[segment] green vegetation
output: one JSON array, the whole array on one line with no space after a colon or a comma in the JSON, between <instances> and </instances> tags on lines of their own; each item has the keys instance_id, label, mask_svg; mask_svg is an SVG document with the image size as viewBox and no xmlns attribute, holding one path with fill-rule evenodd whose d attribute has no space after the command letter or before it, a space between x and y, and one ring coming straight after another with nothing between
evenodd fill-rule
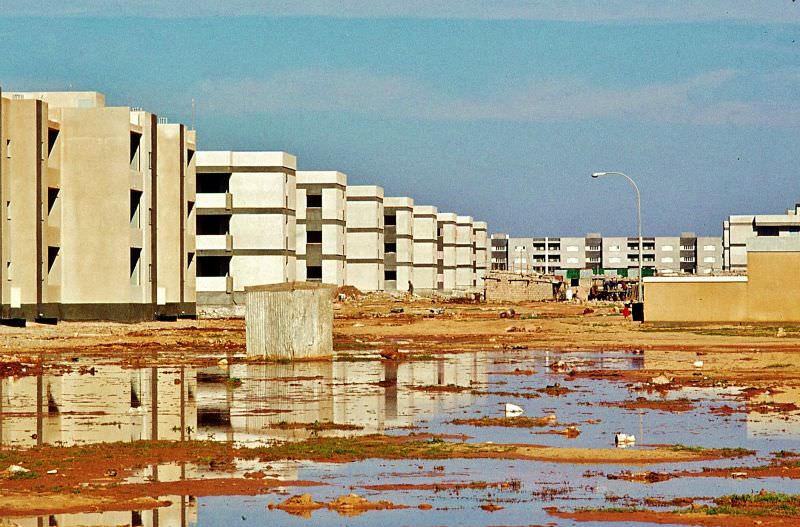
<instances>
[{"instance_id":1,"label":"green vegetation","mask_svg":"<svg viewBox=\"0 0 800 527\"><path fill-rule=\"evenodd\" d=\"M704 453L712 453L719 456L729 458L743 457L755 455L755 451L743 448L709 448L698 446L688 446L680 444L677 444L670 447L670 450L677 452L689 452L701 454Z\"/></svg>"}]
</instances>

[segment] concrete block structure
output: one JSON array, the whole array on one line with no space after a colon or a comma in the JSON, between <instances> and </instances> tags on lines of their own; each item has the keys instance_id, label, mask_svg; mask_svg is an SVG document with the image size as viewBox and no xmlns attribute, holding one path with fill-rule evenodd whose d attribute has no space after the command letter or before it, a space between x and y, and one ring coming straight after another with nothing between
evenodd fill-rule
<instances>
[{"instance_id":1,"label":"concrete block structure","mask_svg":"<svg viewBox=\"0 0 800 527\"><path fill-rule=\"evenodd\" d=\"M413 283L413 264L414 242L413 234L414 224L414 200L407 197L385 197L384 202L384 267L385 289L389 291L409 291L409 285Z\"/></svg>"},{"instance_id":2,"label":"concrete block structure","mask_svg":"<svg viewBox=\"0 0 800 527\"><path fill-rule=\"evenodd\" d=\"M509 270L509 236L504 233L493 233L490 238L490 271L500 271Z\"/></svg>"},{"instance_id":3,"label":"concrete block structure","mask_svg":"<svg viewBox=\"0 0 800 527\"><path fill-rule=\"evenodd\" d=\"M457 215L454 213L437 213L437 290L451 292L456 289L456 279L457 257L456 251L457 235Z\"/></svg>"},{"instance_id":4,"label":"concrete block structure","mask_svg":"<svg viewBox=\"0 0 800 527\"><path fill-rule=\"evenodd\" d=\"M482 288L484 284L484 279L487 273L488 263L490 248L490 241L488 237L488 226L486 222L476 220L473 224L474 247L475 257L475 284L477 288Z\"/></svg>"},{"instance_id":5,"label":"concrete block structure","mask_svg":"<svg viewBox=\"0 0 800 527\"><path fill-rule=\"evenodd\" d=\"M727 271L745 271L747 267L747 242L750 238L771 237L800 236L800 204L796 204L793 209L788 209L785 214L749 215L733 215L723 222L723 268Z\"/></svg>"},{"instance_id":6,"label":"concrete block structure","mask_svg":"<svg viewBox=\"0 0 800 527\"><path fill-rule=\"evenodd\" d=\"M245 286L272 284L294 281L296 272L295 240L296 182L296 157L284 152L256 152L200 151L197 155L197 301L204 304L220 304L243 303Z\"/></svg>"},{"instance_id":7,"label":"concrete block structure","mask_svg":"<svg viewBox=\"0 0 800 527\"><path fill-rule=\"evenodd\" d=\"M384 192L381 187L364 185L362 186L346 186L346 226L347 232L346 247L347 283L363 291L384 291Z\"/></svg>"},{"instance_id":8,"label":"concrete block structure","mask_svg":"<svg viewBox=\"0 0 800 527\"><path fill-rule=\"evenodd\" d=\"M413 275L412 282L414 286L415 292L428 293L438 290L438 237L437 208L432 206L420 206L414 205L413 210Z\"/></svg>"},{"instance_id":9,"label":"concrete block structure","mask_svg":"<svg viewBox=\"0 0 800 527\"><path fill-rule=\"evenodd\" d=\"M656 322L800 322L800 278L796 272L800 267L800 237L792 236L750 237L746 243L748 276L685 276L645 278L645 320Z\"/></svg>"},{"instance_id":10,"label":"concrete block structure","mask_svg":"<svg viewBox=\"0 0 800 527\"><path fill-rule=\"evenodd\" d=\"M298 171L296 175L297 197L297 219L296 240L297 262L297 280L319 282L340 286L346 284L346 194L347 176L341 172L329 171Z\"/></svg>"},{"instance_id":11,"label":"concrete block structure","mask_svg":"<svg viewBox=\"0 0 800 527\"><path fill-rule=\"evenodd\" d=\"M3 276L0 303L4 318L137 321L162 316L194 316L194 291L193 169L194 135L181 125L161 129L156 115L126 107L106 107L104 95L94 92L6 93L2 98L1 142L3 150L0 174L3 209L0 230ZM159 219L172 212L177 225L159 225Z\"/></svg>"},{"instance_id":12,"label":"concrete block structure","mask_svg":"<svg viewBox=\"0 0 800 527\"><path fill-rule=\"evenodd\" d=\"M476 284L475 269L475 242L473 226L473 218L470 216L456 216L456 289L461 290L466 290L474 288Z\"/></svg>"}]
</instances>

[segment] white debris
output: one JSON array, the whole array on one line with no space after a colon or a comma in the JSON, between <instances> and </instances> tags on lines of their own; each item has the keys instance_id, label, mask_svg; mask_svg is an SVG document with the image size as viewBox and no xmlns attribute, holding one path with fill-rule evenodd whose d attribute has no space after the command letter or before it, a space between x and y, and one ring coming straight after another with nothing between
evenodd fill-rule
<instances>
[{"instance_id":1,"label":"white debris","mask_svg":"<svg viewBox=\"0 0 800 527\"><path fill-rule=\"evenodd\" d=\"M666 385L671 383L672 379L663 374L662 374L655 377L651 378L650 382L653 384L658 385Z\"/></svg>"},{"instance_id":2,"label":"white debris","mask_svg":"<svg viewBox=\"0 0 800 527\"><path fill-rule=\"evenodd\" d=\"M633 445L637 441L634 435L617 432L614 439L615 446L623 448Z\"/></svg>"},{"instance_id":3,"label":"white debris","mask_svg":"<svg viewBox=\"0 0 800 527\"><path fill-rule=\"evenodd\" d=\"M5 470L9 473L14 474L22 473L26 473L30 472L30 470L18 465L11 465Z\"/></svg>"},{"instance_id":4,"label":"white debris","mask_svg":"<svg viewBox=\"0 0 800 527\"><path fill-rule=\"evenodd\" d=\"M47 470L47 474L57 474L58 472L58 470L57 469L53 469L48 471Z\"/></svg>"},{"instance_id":5,"label":"white debris","mask_svg":"<svg viewBox=\"0 0 800 527\"><path fill-rule=\"evenodd\" d=\"M524 409L514 404L510 403L505 403L504 408L506 417L518 416L524 414Z\"/></svg>"},{"instance_id":6,"label":"white debris","mask_svg":"<svg viewBox=\"0 0 800 527\"><path fill-rule=\"evenodd\" d=\"M696 360L695 362L694 360L693 366L696 368L701 368L704 366L704 362L701 360Z\"/></svg>"}]
</instances>

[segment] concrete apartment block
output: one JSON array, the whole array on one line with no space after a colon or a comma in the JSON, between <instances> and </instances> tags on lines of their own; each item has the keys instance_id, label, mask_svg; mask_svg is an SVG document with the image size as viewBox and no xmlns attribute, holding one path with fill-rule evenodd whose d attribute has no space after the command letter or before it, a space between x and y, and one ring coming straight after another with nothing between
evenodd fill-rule
<instances>
[{"instance_id":1,"label":"concrete apartment block","mask_svg":"<svg viewBox=\"0 0 800 527\"><path fill-rule=\"evenodd\" d=\"M456 287L456 278L457 258L456 251L457 229L457 215L453 213L437 213L437 289L441 291L453 291Z\"/></svg>"},{"instance_id":2,"label":"concrete apartment block","mask_svg":"<svg viewBox=\"0 0 800 527\"><path fill-rule=\"evenodd\" d=\"M474 288L476 284L475 269L475 243L473 225L473 218L470 216L457 216L456 221L456 289L463 290Z\"/></svg>"},{"instance_id":3,"label":"concrete apartment block","mask_svg":"<svg viewBox=\"0 0 800 527\"><path fill-rule=\"evenodd\" d=\"M747 269L747 255L746 246L749 238L795 236L800 235L800 204L796 204L794 209L788 209L785 214L765 215L733 215L723 222L723 269L731 271L743 271Z\"/></svg>"},{"instance_id":4,"label":"concrete apartment block","mask_svg":"<svg viewBox=\"0 0 800 527\"><path fill-rule=\"evenodd\" d=\"M488 237L488 226L486 222L476 220L473 224L473 234L475 242L474 246L475 256L475 286L482 289L487 271L490 246L490 241Z\"/></svg>"},{"instance_id":5,"label":"concrete apartment block","mask_svg":"<svg viewBox=\"0 0 800 527\"><path fill-rule=\"evenodd\" d=\"M196 154L197 188L197 298L199 304L223 304L244 302L244 286L281 283L295 280L296 270L295 241L296 179L296 157L284 152L255 152L201 151Z\"/></svg>"},{"instance_id":6,"label":"concrete apartment block","mask_svg":"<svg viewBox=\"0 0 800 527\"><path fill-rule=\"evenodd\" d=\"M696 237L696 274L709 274L721 271L723 266L723 249L721 237Z\"/></svg>"},{"instance_id":7,"label":"concrete apartment block","mask_svg":"<svg viewBox=\"0 0 800 527\"><path fill-rule=\"evenodd\" d=\"M180 238L165 229L159 230L157 218L165 209L188 210L191 189L183 193L184 202L168 194L158 200L158 189L183 185L187 167L158 167L157 158L186 159L186 151L173 144L159 141L156 115L124 107L105 107L103 95L95 92L6 93L3 99L3 199L5 210L2 235L5 278L1 301L4 317L73 319L143 320L162 315L194 315L194 304L191 294L191 268L165 260L159 272L159 252L180 247ZM181 287L181 273L188 290ZM172 290L175 294L169 298L166 292ZM185 235L193 240L193 231ZM182 260L188 264L187 252Z\"/></svg>"},{"instance_id":8,"label":"concrete apartment block","mask_svg":"<svg viewBox=\"0 0 800 527\"><path fill-rule=\"evenodd\" d=\"M588 245L585 237L561 237L561 249L560 253L561 269L584 269L592 267L586 262L586 254Z\"/></svg>"},{"instance_id":9,"label":"concrete apartment block","mask_svg":"<svg viewBox=\"0 0 800 527\"><path fill-rule=\"evenodd\" d=\"M502 271L510 269L509 260L509 235L502 233L493 233L490 238L490 270L498 270Z\"/></svg>"},{"instance_id":10,"label":"concrete apartment block","mask_svg":"<svg viewBox=\"0 0 800 527\"><path fill-rule=\"evenodd\" d=\"M347 283L363 291L384 291L384 193L382 187L362 185L364 186L347 186L346 193L346 221L347 237L346 242L347 264Z\"/></svg>"},{"instance_id":11,"label":"concrete apartment block","mask_svg":"<svg viewBox=\"0 0 800 527\"><path fill-rule=\"evenodd\" d=\"M296 239L297 261L297 281L312 281L341 286L346 284L346 194L347 176L341 172L331 171L298 171L296 175L297 187L297 220Z\"/></svg>"},{"instance_id":12,"label":"concrete apartment block","mask_svg":"<svg viewBox=\"0 0 800 527\"><path fill-rule=\"evenodd\" d=\"M384 267L385 287L386 291L409 291L409 284L413 283L413 263L414 241L413 233L414 225L414 200L407 197L385 197L384 202Z\"/></svg>"},{"instance_id":13,"label":"concrete apartment block","mask_svg":"<svg viewBox=\"0 0 800 527\"><path fill-rule=\"evenodd\" d=\"M413 206L413 284L416 292L431 292L438 289L438 237L437 208L432 206Z\"/></svg>"}]
</instances>

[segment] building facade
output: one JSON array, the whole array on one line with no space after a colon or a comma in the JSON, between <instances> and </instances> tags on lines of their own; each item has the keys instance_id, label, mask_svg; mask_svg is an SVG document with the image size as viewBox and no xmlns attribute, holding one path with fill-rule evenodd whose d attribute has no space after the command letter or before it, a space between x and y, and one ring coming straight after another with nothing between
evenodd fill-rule
<instances>
[{"instance_id":1,"label":"building facade","mask_svg":"<svg viewBox=\"0 0 800 527\"><path fill-rule=\"evenodd\" d=\"M475 243L473 221L472 216L456 216L456 266L455 287L459 290L465 290L473 288L476 284L475 269Z\"/></svg>"},{"instance_id":2,"label":"building facade","mask_svg":"<svg viewBox=\"0 0 800 527\"><path fill-rule=\"evenodd\" d=\"M490 238L490 270L495 271L503 271L510 270L509 259L509 235L502 233L493 233Z\"/></svg>"},{"instance_id":3,"label":"building facade","mask_svg":"<svg viewBox=\"0 0 800 527\"><path fill-rule=\"evenodd\" d=\"M453 213L437 213L437 289L440 291L453 291L456 287L456 280L457 258L456 254L457 226L457 215Z\"/></svg>"},{"instance_id":4,"label":"building facade","mask_svg":"<svg viewBox=\"0 0 800 527\"><path fill-rule=\"evenodd\" d=\"M382 187L367 185L348 186L346 190L347 207L346 214L346 224L347 234L346 247L347 283L363 291L381 291L385 288L384 279L384 192Z\"/></svg>"},{"instance_id":5,"label":"building facade","mask_svg":"<svg viewBox=\"0 0 800 527\"><path fill-rule=\"evenodd\" d=\"M723 251L724 269L728 271L745 271L747 267L747 240L751 238L768 237L800 236L800 204L796 204L793 209L788 209L785 214L767 215L733 215L723 222Z\"/></svg>"},{"instance_id":6,"label":"building facade","mask_svg":"<svg viewBox=\"0 0 800 527\"><path fill-rule=\"evenodd\" d=\"M413 283L415 291L424 292L432 292L438 289L438 237L437 208L432 206L415 206L413 208Z\"/></svg>"},{"instance_id":7,"label":"building facade","mask_svg":"<svg viewBox=\"0 0 800 527\"><path fill-rule=\"evenodd\" d=\"M490 249L490 242L487 231L488 227L487 223L482 221L474 221L473 226L475 265L475 284L478 288L482 288L487 271Z\"/></svg>"},{"instance_id":8,"label":"building facade","mask_svg":"<svg viewBox=\"0 0 800 527\"><path fill-rule=\"evenodd\" d=\"M341 286L346 284L346 196L347 176L341 172L331 171L297 171L297 222L296 239L297 261L297 281L314 281Z\"/></svg>"},{"instance_id":9,"label":"building facade","mask_svg":"<svg viewBox=\"0 0 800 527\"><path fill-rule=\"evenodd\" d=\"M2 201L4 209L1 235L4 277L1 299L3 318L51 320L113 320L132 321L195 315L192 218L194 133L177 124L172 131L160 125L157 116L138 109L105 106L105 96L96 92L38 92L5 94L2 98ZM158 222L169 211L181 216L175 228Z\"/></svg>"},{"instance_id":10,"label":"building facade","mask_svg":"<svg viewBox=\"0 0 800 527\"><path fill-rule=\"evenodd\" d=\"M244 286L280 283L295 280L296 266L295 242L296 236L296 158L284 152L256 152L200 151L197 155L197 293L199 302L206 304L244 303Z\"/></svg>"},{"instance_id":11,"label":"building facade","mask_svg":"<svg viewBox=\"0 0 800 527\"><path fill-rule=\"evenodd\" d=\"M409 291L409 285L413 283L414 221L414 200L406 197L386 197L384 201L384 267L385 289L389 291Z\"/></svg>"}]
</instances>

